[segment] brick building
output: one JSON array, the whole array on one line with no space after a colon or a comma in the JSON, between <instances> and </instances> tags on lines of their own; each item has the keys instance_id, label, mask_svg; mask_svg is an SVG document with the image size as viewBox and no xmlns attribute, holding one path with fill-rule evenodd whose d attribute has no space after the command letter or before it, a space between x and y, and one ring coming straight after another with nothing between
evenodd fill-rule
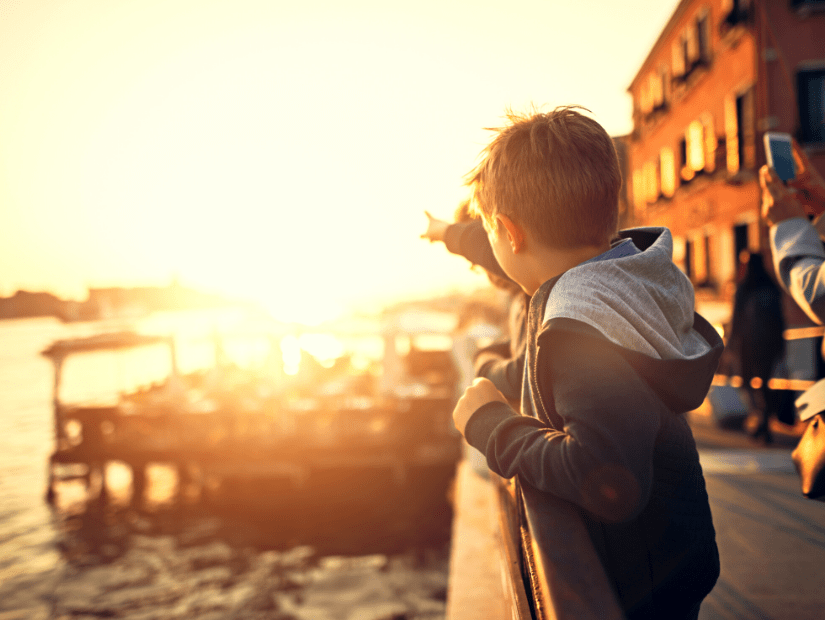
<instances>
[{"instance_id":1,"label":"brick building","mask_svg":"<svg viewBox=\"0 0 825 620\"><path fill-rule=\"evenodd\" d=\"M665 225L673 231L675 243L674 258L695 284L698 300L730 300L735 286L740 250L767 250L766 233L759 219L760 195L757 170L766 161L761 137L768 130L793 133L820 172L825 172L825 0L682 0L674 12L628 89L633 98L634 132L626 139L630 220L637 225Z\"/></svg>"}]
</instances>

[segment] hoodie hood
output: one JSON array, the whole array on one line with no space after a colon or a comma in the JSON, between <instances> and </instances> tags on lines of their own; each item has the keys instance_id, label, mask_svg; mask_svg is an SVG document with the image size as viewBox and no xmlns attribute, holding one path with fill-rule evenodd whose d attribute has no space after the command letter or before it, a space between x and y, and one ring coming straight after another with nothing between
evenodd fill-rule
<instances>
[{"instance_id":1,"label":"hoodie hood","mask_svg":"<svg viewBox=\"0 0 825 620\"><path fill-rule=\"evenodd\" d=\"M724 346L719 334L706 320L694 312L694 291L689 279L672 261L672 236L666 228L638 228L621 232L619 237L631 239L639 252L631 255L578 265L547 284L551 286L544 309L540 338L552 340L552 334L560 330L604 339L621 350L623 356L671 410L678 412L690 411L700 406L708 392Z\"/></svg>"},{"instance_id":2,"label":"hoodie hood","mask_svg":"<svg viewBox=\"0 0 825 620\"><path fill-rule=\"evenodd\" d=\"M665 228L638 228L620 233L620 238L631 238L640 252L615 259L583 263L562 274L554 285L546 303L543 324L558 318L574 319L587 324L599 331L604 337L623 348L659 359L697 359L708 353L712 346L694 327L694 289L688 278L672 261L673 243L671 233Z\"/></svg>"}]
</instances>

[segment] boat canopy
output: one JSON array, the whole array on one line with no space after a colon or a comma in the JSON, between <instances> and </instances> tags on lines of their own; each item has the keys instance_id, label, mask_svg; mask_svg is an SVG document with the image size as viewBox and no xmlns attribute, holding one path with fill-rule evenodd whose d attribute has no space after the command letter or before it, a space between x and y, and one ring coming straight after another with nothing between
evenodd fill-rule
<instances>
[{"instance_id":1,"label":"boat canopy","mask_svg":"<svg viewBox=\"0 0 825 620\"><path fill-rule=\"evenodd\" d=\"M92 336L81 338L58 340L42 351L42 355L53 360L63 358L74 353L107 350L113 350L158 344L171 344L171 336L147 335L125 331L99 334Z\"/></svg>"}]
</instances>

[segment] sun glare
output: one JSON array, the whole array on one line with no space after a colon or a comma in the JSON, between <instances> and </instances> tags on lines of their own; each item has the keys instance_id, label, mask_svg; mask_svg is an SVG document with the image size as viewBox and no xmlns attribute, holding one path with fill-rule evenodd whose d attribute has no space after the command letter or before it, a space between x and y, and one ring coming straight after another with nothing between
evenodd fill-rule
<instances>
[{"instance_id":1,"label":"sun glare","mask_svg":"<svg viewBox=\"0 0 825 620\"><path fill-rule=\"evenodd\" d=\"M482 127L495 125L506 107L571 99L557 79L539 79L553 50L532 49L532 41L555 39L525 36L491 45L488 28L501 34L500 10L475 6L472 16L457 8L423 4L401 12L380 3L271 3L241 0L110 2L92 0L80 3L34 3L38 9L11 6L8 20L0 23L0 49L19 53L0 69L0 95L5 111L0 117L0 198L7 209L0 259L16 267L0 284L11 295L19 284L81 298L87 287L162 285L175 278L186 285L260 301L277 319L313 323L327 319L361 298L387 298L483 284L460 262L420 241L425 209L447 218L467 193L461 182L488 136ZM516 55L542 62L539 72L529 62L512 62Z\"/></svg>"}]
</instances>

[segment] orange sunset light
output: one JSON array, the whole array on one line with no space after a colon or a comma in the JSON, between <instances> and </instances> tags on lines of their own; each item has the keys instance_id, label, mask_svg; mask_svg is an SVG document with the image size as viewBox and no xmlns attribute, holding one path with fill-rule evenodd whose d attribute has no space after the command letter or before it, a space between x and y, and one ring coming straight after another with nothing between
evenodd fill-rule
<instances>
[{"instance_id":1,"label":"orange sunset light","mask_svg":"<svg viewBox=\"0 0 825 620\"><path fill-rule=\"evenodd\" d=\"M289 3L242 0L127 0L122 2L25 0L0 4L0 87L0 203L4 224L0 229L0 296L22 289L45 290L80 299L88 286L164 285L174 278L191 287L259 300L277 319L317 321L356 306L451 289L484 286L487 280L469 270L467 264L420 240L426 209L446 220L466 193L461 181L488 137L482 128L498 124L507 105L583 103L614 134L626 133L632 124L626 86L676 2L575 3L518 1L510 4L429 1L396 5L374 1Z\"/></svg>"}]
</instances>

